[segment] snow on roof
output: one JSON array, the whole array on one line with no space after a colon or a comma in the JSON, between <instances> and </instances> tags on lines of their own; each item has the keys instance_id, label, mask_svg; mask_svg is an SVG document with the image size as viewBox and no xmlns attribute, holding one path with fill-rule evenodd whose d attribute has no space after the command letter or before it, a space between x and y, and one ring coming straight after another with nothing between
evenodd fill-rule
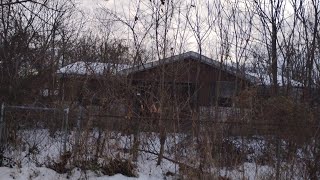
<instances>
[{"instance_id":1,"label":"snow on roof","mask_svg":"<svg viewBox=\"0 0 320 180\"><path fill-rule=\"evenodd\" d=\"M221 64L217 61L215 61L203 55L200 56L200 54L192 51L191 51L177 55L172 56L164 59L148 62L141 65L134 66L134 67L123 70L122 73L129 74L133 72L137 72L156 67L160 65L160 63L161 61L161 64L165 64L177 61L186 59L188 58L201 60L203 62L211 65L218 66Z\"/></svg>"},{"instance_id":2,"label":"snow on roof","mask_svg":"<svg viewBox=\"0 0 320 180\"><path fill-rule=\"evenodd\" d=\"M191 51L184 53L166 58L159 61L160 60L150 62L140 65L125 69L119 73L128 74L135 72L137 72L153 68L159 66L161 61L161 64L165 64L175 62L181 60L188 59L188 58L200 61L201 62L216 68L221 68L220 62L195 52ZM236 72L229 66L223 64L222 66L222 70L226 71L226 72L236 76ZM256 77L252 76L251 75L246 73L244 76L247 80L255 84L257 80Z\"/></svg>"},{"instance_id":3,"label":"snow on roof","mask_svg":"<svg viewBox=\"0 0 320 180\"><path fill-rule=\"evenodd\" d=\"M77 61L79 62L72 63L68 65L63 67L56 72L59 74L65 74L84 75L101 75L107 72L117 73L117 72L121 71L130 67L129 65L125 64L102 63L100 62L91 62Z\"/></svg>"},{"instance_id":4,"label":"snow on roof","mask_svg":"<svg viewBox=\"0 0 320 180\"><path fill-rule=\"evenodd\" d=\"M246 73L249 74L252 76L256 77L258 80L258 84L265 85L271 85L272 81L269 75L265 74L261 74L249 72ZM288 84L288 80L285 76L281 77L283 76L279 74L278 73L277 80L279 86L283 86L284 84ZM290 82L292 86L297 87L303 87L303 83L293 80L290 81Z\"/></svg>"}]
</instances>

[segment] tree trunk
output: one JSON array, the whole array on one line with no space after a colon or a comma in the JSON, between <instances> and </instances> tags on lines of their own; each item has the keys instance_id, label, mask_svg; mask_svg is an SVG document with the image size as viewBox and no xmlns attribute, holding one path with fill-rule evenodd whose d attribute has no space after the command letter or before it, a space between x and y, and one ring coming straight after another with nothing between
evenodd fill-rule
<instances>
[{"instance_id":1,"label":"tree trunk","mask_svg":"<svg viewBox=\"0 0 320 180\"><path fill-rule=\"evenodd\" d=\"M272 79L273 91L274 95L276 95L278 94L278 90L277 73L278 73L277 66L277 45L276 47L277 39L277 29L275 20L273 20L272 25L272 44L271 51L272 67L271 66L272 72Z\"/></svg>"},{"instance_id":2,"label":"tree trunk","mask_svg":"<svg viewBox=\"0 0 320 180\"><path fill-rule=\"evenodd\" d=\"M162 161L164 153L164 147L166 139L166 133L164 127L160 127L160 150L157 162L157 165L160 165Z\"/></svg>"}]
</instances>

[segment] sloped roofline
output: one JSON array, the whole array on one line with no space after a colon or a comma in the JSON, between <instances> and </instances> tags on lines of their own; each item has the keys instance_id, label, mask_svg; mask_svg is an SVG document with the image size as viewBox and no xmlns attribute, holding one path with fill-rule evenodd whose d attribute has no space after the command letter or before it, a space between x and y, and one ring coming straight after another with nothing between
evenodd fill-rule
<instances>
[{"instance_id":1,"label":"sloped roofline","mask_svg":"<svg viewBox=\"0 0 320 180\"><path fill-rule=\"evenodd\" d=\"M221 67L221 63L208 57L192 51L189 51L178 55L176 55L163 59L146 63L141 65L135 66L130 68L124 69L120 72L121 74L128 75L132 73L138 72L150 69L163 65L183 60L188 59L196 60L213 67L219 69L221 68L221 70L238 77L243 78L251 82L252 83L256 83L257 81L256 77L252 76L251 75L246 73L244 77L241 74L240 76L236 74L237 73L233 71L231 67L223 64Z\"/></svg>"},{"instance_id":2,"label":"sloped roofline","mask_svg":"<svg viewBox=\"0 0 320 180\"><path fill-rule=\"evenodd\" d=\"M78 62L71 63L59 69L56 73L59 75L59 74L72 75L102 75L107 70L111 70L114 74L119 72L124 69L129 68L129 65L125 64L104 63L102 62L94 62L76 61Z\"/></svg>"}]
</instances>

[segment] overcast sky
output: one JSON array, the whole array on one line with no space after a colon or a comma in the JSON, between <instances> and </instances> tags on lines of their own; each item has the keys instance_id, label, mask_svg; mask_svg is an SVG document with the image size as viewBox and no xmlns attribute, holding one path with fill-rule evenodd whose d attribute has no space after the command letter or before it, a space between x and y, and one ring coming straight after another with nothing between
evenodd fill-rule
<instances>
[{"instance_id":1,"label":"overcast sky","mask_svg":"<svg viewBox=\"0 0 320 180\"><path fill-rule=\"evenodd\" d=\"M91 31L95 32L99 34L101 29L96 26L101 26L101 23L97 19L98 16L103 17L103 13L99 11L104 8L110 9L116 12L120 17L124 17L132 20L134 16L136 8L136 0L78 0L77 2L79 9L83 11ZM132 39L131 34L126 26L119 26L113 25L113 37L120 39ZM190 31L186 38L188 38L189 42L185 42L190 46L184 50L188 51L190 50L197 51L196 42L191 32ZM142 10L144 5L148 4L148 0L144 0L142 4Z\"/></svg>"},{"instance_id":2,"label":"overcast sky","mask_svg":"<svg viewBox=\"0 0 320 180\"><path fill-rule=\"evenodd\" d=\"M137 0L77 0L78 5L79 9L83 11L87 22L87 26L90 27L91 31L98 34L101 34L101 27L101 23L97 20L97 16L103 17L105 15L101 12L101 8L105 8L113 10L121 17L125 17L132 20L134 16L134 13ZM218 41L222 40L221 33L229 33L229 43L234 40L232 26L231 22L224 21L223 24L223 32L219 32L219 28L212 28L207 38L204 39L203 45L203 53L208 56L213 58L218 59L221 52L221 43ZM112 31L111 33L113 38L122 39L133 39L128 29L125 25L116 25L112 24ZM198 52L198 47L194 35L191 30L190 26L188 24L187 28L188 28L185 38L184 46L186 51L192 50ZM255 29L252 33L255 37L255 39L251 41L260 41L260 35L259 28L256 24ZM206 13L206 9L200 11L200 15L203 22L205 22L207 17ZM232 3L223 4L224 0L222 3L222 7L227 11L232 7ZM182 7L186 7L186 5L191 5L191 0L184 0ZM207 0L193 0L193 3L204 4ZM200 30L206 29L206 23L203 23ZM233 58L237 56L233 54L232 49L229 55ZM150 0L144 0L142 4L147 4ZM219 1L211 0L207 2L213 3ZM244 31L241 35L243 35L246 33L246 29L242 27ZM284 14L290 15L290 10ZM189 17L193 18L196 14L193 14ZM172 33L174 28L174 24L171 29ZM215 7L215 3L214 5L211 7ZM145 18L149 18L146 15ZM148 43L148 40L145 41Z\"/></svg>"}]
</instances>

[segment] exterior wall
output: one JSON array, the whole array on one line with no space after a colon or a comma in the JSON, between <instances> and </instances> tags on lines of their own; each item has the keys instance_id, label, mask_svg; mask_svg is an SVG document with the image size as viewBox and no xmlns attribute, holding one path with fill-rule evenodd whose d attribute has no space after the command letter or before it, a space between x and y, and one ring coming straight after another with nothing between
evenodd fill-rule
<instances>
[{"instance_id":1,"label":"exterior wall","mask_svg":"<svg viewBox=\"0 0 320 180\"><path fill-rule=\"evenodd\" d=\"M77 103L81 101L82 105L89 106L93 105L96 106L100 106L109 109L116 109L120 101L128 101L128 97L132 96L130 91L130 87L127 86L126 77L115 75L105 75L103 76L65 76L64 79L61 79L63 85L61 87L61 91L60 99L64 96L64 100L71 103Z\"/></svg>"},{"instance_id":2,"label":"exterior wall","mask_svg":"<svg viewBox=\"0 0 320 180\"><path fill-rule=\"evenodd\" d=\"M118 94L112 94L115 96L110 97L111 92L117 92L120 94L123 88L119 85L121 81L117 79L113 79L109 77L79 76L68 76L61 79L62 83L61 92L61 98L64 98L65 101L74 102L78 102L82 101L85 104L101 105L106 98L110 99L113 98L117 98Z\"/></svg>"},{"instance_id":3,"label":"exterior wall","mask_svg":"<svg viewBox=\"0 0 320 180\"><path fill-rule=\"evenodd\" d=\"M158 66L154 68L148 69L131 74L134 80L152 81L159 80L160 82L160 78L163 75L165 83L166 82L189 83L196 83L197 79L196 78L197 70L198 66L200 71L199 74L199 82L204 83L208 83L219 80L219 69L213 67L203 63L191 59L187 59L189 60L178 61L168 64ZM226 72L221 70L220 81L235 81L236 77Z\"/></svg>"},{"instance_id":4,"label":"exterior wall","mask_svg":"<svg viewBox=\"0 0 320 180\"><path fill-rule=\"evenodd\" d=\"M246 82L239 78L236 78L236 76L211 66L192 59L187 59L182 61L178 61L153 68L133 73L128 77L131 78L136 82L144 83L148 83L160 82L162 79L164 83L170 84L174 83L175 84L187 86L192 86L196 89L191 93L196 93L196 100L199 106L207 106L214 105L215 99L219 93L220 98L230 99L235 93L235 87L237 82L238 89L244 88L247 82ZM197 80L197 71L199 68L199 72L198 81Z\"/></svg>"}]
</instances>

